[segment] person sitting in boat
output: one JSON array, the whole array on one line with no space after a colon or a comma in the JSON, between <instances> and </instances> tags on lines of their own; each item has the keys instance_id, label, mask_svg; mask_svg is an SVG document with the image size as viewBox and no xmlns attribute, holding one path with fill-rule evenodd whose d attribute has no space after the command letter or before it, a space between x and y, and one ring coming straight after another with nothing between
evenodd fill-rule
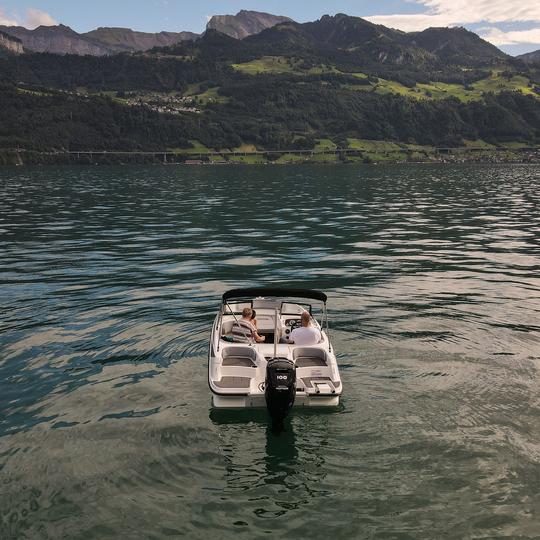
<instances>
[{"instance_id":1,"label":"person sitting in boat","mask_svg":"<svg viewBox=\"0 0 540 540\"><path fill-rule=\"evenodd\" d=\"M252 316L253 310L247 306L242 313L242 318L234 322L232 328L232 333L234 342L239 343L250 343L253 341L260 343L265 341L265 337L259 335L256 328L252 323Z\"/></svg>"},{"instance_id":2,"label":"person sitting in boat","mask_svg":"<svg viewBox=\"0 0 540 540\"><path fill-rule=\"evenodd\" d=\"M301 322L302 326L293 330L289 337L289 343L293 343L296 345L305 346L314 345L318 343L322 340L322 336L320 330L311 324L311 317L310 312L304 311L301 316Z\"/></svg>"},{"instance_id":3,"label":"person sitting in boat","mask_svg":"<svg viewBox=\"0 0 540 540\"><path fill-rule=\"evenodd\" d=\"M255 328L258 332L258 323L256 317L256 312L253 308L250 322Z\"/></svg>"}]
</instances>

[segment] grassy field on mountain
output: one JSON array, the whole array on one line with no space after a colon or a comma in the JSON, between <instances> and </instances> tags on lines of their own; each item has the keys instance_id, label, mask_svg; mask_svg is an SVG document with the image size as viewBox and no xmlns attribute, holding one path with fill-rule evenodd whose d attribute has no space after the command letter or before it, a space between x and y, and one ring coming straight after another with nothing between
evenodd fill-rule
<instances>
[{"instance_id":1,"label":"grassy field on mountain","mask_svg":"<svg viewBox=\"0 0 540 540\"><path fill-rule=\"evenodd\" d=\"M267 74L295 74L299 76L310 75L317 75L327 73L341 73L336 67L325 65L305 65L301 58L278 56L266 56L261 58L238 64L232 64L232 68L239 72L250 75Z\"/></svg>"},{"instance_id":2,"label":"grassy field on mountain","mask_svg":"<svg viewBox=\"0 0 540 540\"><path fill-rule=\"evenodd\" d=\"M498 93L510 91L516 91L533 96L540 100L540 92L535 91L534 84L530 78L525 75L517 73L511 70L505 71L498 69L493 70L485 69L483 73L484 77L477 81L467 85L463 84L432 81L425 83L416 83L412 86L407 86L399 82L382 78L375 78L368 80L370 75L363 73L346 73L339 70L334 66L323 65L306 68L299 59L282 57L265 57L240 64L231 65L235 70L249 75L272 74L287 74L302 77L307 75L331 73L354 76L364 84L346 84L347 89L363 91L374 91L381 94L397 94L415 99L439 99L456 98L462 101L481 100L485 93Z\"/></svg>"}]
</instances>

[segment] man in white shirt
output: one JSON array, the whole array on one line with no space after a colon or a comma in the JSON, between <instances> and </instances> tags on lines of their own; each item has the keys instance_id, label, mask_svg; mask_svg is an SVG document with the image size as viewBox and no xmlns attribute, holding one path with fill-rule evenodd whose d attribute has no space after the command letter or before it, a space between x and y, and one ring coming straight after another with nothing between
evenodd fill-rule
<instances>
[{"instance_id":1,"label":"man in white shirt","mask_svg":"<svg viewBox=\"0 0 540 540\"><path fill-rule=\"evenodd\" d=\"M289 337L289 343L293 343L296 345L305 346L314 345L318 343L322 340L322 336L320 330L311 325L311 317L308 312L304 311L301 316L301 320L302 326L293 330Z\"/></svg>"}]
</instances>

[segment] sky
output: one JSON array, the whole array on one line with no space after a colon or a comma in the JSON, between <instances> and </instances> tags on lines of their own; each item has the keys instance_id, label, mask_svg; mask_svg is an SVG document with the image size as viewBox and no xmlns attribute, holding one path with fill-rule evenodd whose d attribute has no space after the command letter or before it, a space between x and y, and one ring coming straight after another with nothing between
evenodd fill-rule
<instances>
[{"instance_id":1,"label":"sky","mask_svg":"<svg viewBox=\"0 0 540 540\"><path fill-rule=\"evenodd\" d=\"M519 54L540 49L540 0L335 0L331 2L320 0L199 0L195 2L191 0L94 0L90 2L79 0L0 0L0 24L19 25L33 28L41 24L48 25L62 23L79 32L85 32L100 26L112 26L127 27L147 32L172 31L202 32L209 17L216 14L234 14L242 9L247 9L288 16L299 22L316 20L324 14L344 13L365 18L373 22L407 31L421 30L431 26L463 26L477 33L509 54Z\"/></svg>"}]
</instances>

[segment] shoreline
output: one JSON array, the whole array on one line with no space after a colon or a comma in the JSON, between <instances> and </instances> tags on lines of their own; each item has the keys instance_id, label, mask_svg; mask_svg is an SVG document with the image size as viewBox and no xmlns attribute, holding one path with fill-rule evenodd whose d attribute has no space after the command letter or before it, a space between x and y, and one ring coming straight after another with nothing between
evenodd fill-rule
<instances>
[{"instance_id":1,"label":"shoreline","mask_svg":"<svg viewBox=\"0 0 540 540\"><path fill-rule=\"evenodd\" d=\"M203 166L262 165L284 165L389 164L458 164L462 163L491 164L540 164L540 147L509 147L490 148L463 147L453 148L419 148L414 151L409 150L378 152L350 149L339 149L323 151L296 150L244 152L237 151L209 152L147 151L83 151L61 152L40 152L28 150L0 150L0 166L55 165L170 165Z\"/></svg>"}]
</instances>

